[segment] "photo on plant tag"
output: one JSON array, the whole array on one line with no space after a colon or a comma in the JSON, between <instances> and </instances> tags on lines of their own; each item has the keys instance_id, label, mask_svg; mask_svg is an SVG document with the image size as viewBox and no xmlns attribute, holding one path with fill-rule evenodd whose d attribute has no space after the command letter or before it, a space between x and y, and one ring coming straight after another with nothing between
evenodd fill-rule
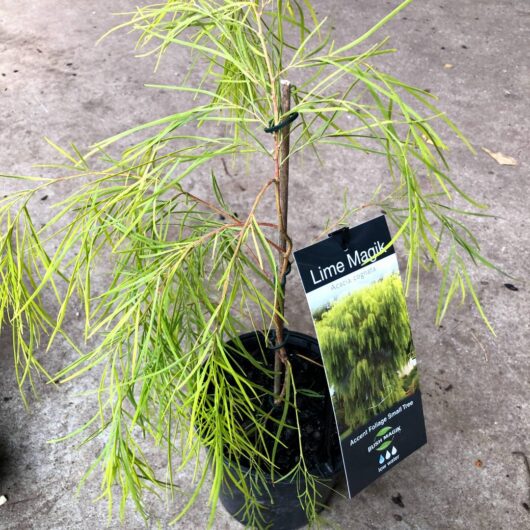
<instances>
[{"instance_id":1,"label":"photo on plant tag","mask_svg":"<svg viewBox=\"0 0 530 530\"><path fill-rule=\"evenodd\" d=\"M403 399L415 393L418 388L418 378L415 354L405 298L396 257L394 253L309 293L308 298L321 350L325 352L324 363L333 401L340 434L343 439L377 415L385 411Z\"/></svg>"}]
</instances>

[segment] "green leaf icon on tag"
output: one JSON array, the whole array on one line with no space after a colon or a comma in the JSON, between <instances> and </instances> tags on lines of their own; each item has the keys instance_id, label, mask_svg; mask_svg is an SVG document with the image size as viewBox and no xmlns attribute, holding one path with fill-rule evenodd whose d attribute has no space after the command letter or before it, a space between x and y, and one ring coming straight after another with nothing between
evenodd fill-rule
<instances>
[{"instance_id":1,"label":"green leaf icon on tag","mask_svg":"<svg viewBox=\"0 0 530 530\"><path fill-rule=\"evenodd\" d=\"M392 444L392 440L388 440L384 442L381 445L375 449L378 451L382 451L386 449Z\"/></svg>"},{"instance_id":2,"label":"green leaf icon on tag","mask_svg":"<svg viewBox=\"0 0 530 530\"><path fill-rule=\"evenodd\" d=\"M375 437L376 438L381 437L392 429L392 427L388 426L381 428L377 433Z\"/></svg>"}]
</instances>

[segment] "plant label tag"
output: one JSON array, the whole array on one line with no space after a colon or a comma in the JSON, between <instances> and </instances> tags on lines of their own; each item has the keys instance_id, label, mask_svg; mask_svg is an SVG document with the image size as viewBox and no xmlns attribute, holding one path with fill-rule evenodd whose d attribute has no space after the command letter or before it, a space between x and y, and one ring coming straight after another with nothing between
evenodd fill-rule
<instances>
[{"instance_id":1,"label":"plant label tag","mask_svg":"<svg viewBox=\"0 0 530 530\"><path fill-rule=\"evenodd\" d=\"M313 319L333 403L350 498L427 442L415 355L406 303L397 261L385 217L381 216L353 228L345 228L331 234L329 238L294 253Z\"/></svg>"}]
</instances>

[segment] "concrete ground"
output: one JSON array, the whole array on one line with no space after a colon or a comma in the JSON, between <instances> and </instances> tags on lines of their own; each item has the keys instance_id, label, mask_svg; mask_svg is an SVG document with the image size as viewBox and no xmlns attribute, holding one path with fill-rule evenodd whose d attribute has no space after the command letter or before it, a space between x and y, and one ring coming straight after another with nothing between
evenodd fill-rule
<instances>
[{"instance_id":1,"label":"concrete ground","mask_svg":"<svg viewBox=\"0 0 530 530\"><path fill-rule=\"evenodd\" d=\"M453 310L439 330L432 325L436 296L436 277L427 276L421 305L409 304L420 369L429 444L350 500L336 497L326 518L341 529L530 529L530 476L520 452L530 455L530 400L528 275L530 259L529 97L530 93L530 4L514 0L418 0L382 31L400 51L391 64L394 75L440 95L440 105L455 120L477 148L475 156L453 141L450 159L458 182L492 207L493 220L474 222L486 255L516 277L508 279L483 269L473 270L473 277L498 337L490 336L468 300ZM95 40L114 23L109 13L129 10L135 3L124 0L73 1L69 0L0 0L0 173L37 173L32 164L53 160L55 156L42 138L46 136L63 146L73 141L82 148L141 121L167 114L180 106L175 94L145 89L143 83L157 81L178 83L189 65L186 57L173 58L154 75L152 59L134 59L133 36L118 32L95 47ZM76 448L74 442L50 444L46 441L66 434L86 419L95 403L84 393L94 382L88 378L57 388L40 385L40 400L33 400L29 412L21 404L14 378L9 336L0 338L0 494L8 498L0 508L0 529L34 529L165 528L189 487L189 476L177 477L183 494L169 503L148 501L152 516L146 525L129 505L121 524L116 511L109 520L105 502L93 502L98 493L98 480L91 480L76 495L76 486L97 448L97 444ZM297 247L308 243L318 232L316 226L332 213L345 185L354 199L364 200L380 177L379 169L369 156L352 163L331 152L324 170L300 162L292 177L291 227ZM380 0L318 0L318 10L327 12L341 39L362 32L397 3ZM289 295L299 309L290 315L291 327L311 332L309 317L297 278L290 281ZM204 529L208 515L206 490L186 520L175 527ZM70 354L64 346L48 353L48 366L59 367ZM240 528L220 508L214 527L218 529ZM44 217L61 194L59 190L33 208ZM500 165L481 148L513 157L518 165ZM9 192L7 182L0 182L1 193ZM507 289L504 284L513 283L519 291ZM78 326L72 317L71 332Z\"/></svg>"}]
</instances>

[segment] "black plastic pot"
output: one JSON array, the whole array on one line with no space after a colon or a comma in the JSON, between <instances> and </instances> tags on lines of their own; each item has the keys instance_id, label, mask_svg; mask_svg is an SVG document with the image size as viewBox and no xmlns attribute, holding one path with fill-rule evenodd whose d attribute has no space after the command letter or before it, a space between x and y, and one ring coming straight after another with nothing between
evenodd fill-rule
<instances>
[{"instance_id":1,"label":"black plastic pot","mask_svg":"<svg viewBox=\"0 0 530 530\"><path fill-rule=\"evenodd\" d=\"M302 507L298 496L304 485L294 478L273 483L268 476L267 485L269 491L261 491L256 494L260 507L259 526L271 530L293 530L308 524L308 519ZM322 404L322 432L317 434L322 440L322 451L311 473L319 477L317 482L317 512L321 510L327 502L343 473L343 468L333 411L322 368L312 363L307 363L319 371L318 378L323 378L325 398ZM227 511L242 524L248 526L250 522L245 515L245 497L229 477L230 473L225 473L225 479L220 491L220 500ZM314 360L320 360L320 351L316 339L307 335L290 331L286 343L287 352L294 351ZM262 333L253 333L243 334L240 338L245 348L249 351L266 340ZM238 467L248 470L245 479L248 488L255 488L256 480L249 469L238 462ZM224 465L231 466L227 459Z\"/></svg>"}]
</instances>

